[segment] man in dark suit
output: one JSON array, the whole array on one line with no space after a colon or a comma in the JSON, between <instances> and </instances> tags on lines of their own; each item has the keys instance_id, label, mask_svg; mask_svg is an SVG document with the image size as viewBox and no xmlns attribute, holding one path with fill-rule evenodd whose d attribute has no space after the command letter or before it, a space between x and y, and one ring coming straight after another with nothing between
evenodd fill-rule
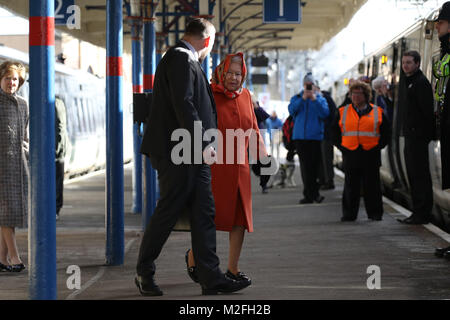
<instances>
[{"instance_id":1,"label":"man in dark suit","mask_svg":"<svg viewBox=\"0 0 450 320\"><path fill-rule=\"evenodd\" d=\"M155 262L160 253L181 212L188 209L190 216L192 246L196 263L198 280L201 285L203 294L213 294L238 291L249 284L232 280L225 276L219 268L219 260L216 254L216 244L215 209L211 186L211 174L209 165L204 163L215 157L215 150L210 145L211 141L203 141L202 137L207 130L217 128L217 115L213 95L200 63L211 51L215 36L215 28L209 21L200 18L192 20L186 27L186 32L182 40L168 50L158 65L155 76L151 114L148 120L142 143L141 152L149 157L153 167L157 170L160 189L160 197L153 215L146 228L141 245L137 265L137 274L135 281L142 295L156 296L164 294L154 282ZM171 138L181 131L188 132L191 139L191 146L182 150L182 155L174 147L179 144ZM201 130L201 138L197 132ZM183 160L180 164L180 155Z\"/></svg>"},{"instance_id":2,"label":"man in dark suit","mask_svg":"<svg viewBox=\"0 0 450 320\"><path fill-rule=\"evenodd\" d=\"M406 76L405 81L406 88L405 93L406 111L403 118L403 131L405 138L404 154L407 174L410 186L413 207L412 209L413 213L410 217L398 221L408 224L425 224L430 222L433 205L433 198L432 181L429 166L429 161L428 146L434 134L434 119L433 96L432 88L430 83L420 69L420 54L416 51L413 50L403 53L402 60L402 69Z\"/></svg>"}]
</instances>

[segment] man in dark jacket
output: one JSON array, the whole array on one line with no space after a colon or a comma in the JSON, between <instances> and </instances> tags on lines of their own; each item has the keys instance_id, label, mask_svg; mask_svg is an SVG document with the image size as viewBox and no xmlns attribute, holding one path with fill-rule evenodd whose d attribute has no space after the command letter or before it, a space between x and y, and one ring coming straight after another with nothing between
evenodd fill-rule
<instances>
[{"instance_id":1,"label":"man in dark jacket","mask_svg":"<svg viewBox=\"0 0 450 320\"><path fill-rule=\"evenodd\" d=\"M428 145L432 139L434 132L434 121L433 98L432 88L430 83L419 68L420 64L420 54L416 51L412 50L404 53L402 57L402 69L406 76L405 82L406 88L406 95L405 99L406 105L403 121L403 131L405 138L404 154L407 173L410 188L413 207L411 216L403 220L398 221L408 224L418 224L429 223L431 220L431 213L433 205L433 199L432 182L429 167Z\"/></svg>"},{"instance_id":2,"label":"man in dark jacket","mask_svg":"<svg viewBox=\"0 0 450 320\"><path fill-rule=\"evenodd\" d=\"M335 114L336 110L336 105L329 92L327 91L320 91L326 100L328 105L329 111L329 116L325 119L324 124L324 137L321 143L322 158L319 175L319 182L321 185L320 190L329 190L335 188L334 183L334 169L333 165L334 153L334 147L332 141L331 132L331 128Z\"/></svg>"},{"instance_id":3,"label":"man in dark jacket","mask_svg":"<svg viewBox=\"0 0 450 320\"><path fill-rule=\"evenodd\" d=\"M191 156L183 157L188 163L175 161L174 148L178 143L172 140L172 134L187 130L191 139L202 138L206 130L217 128L217 117L214 99L207 79L201 68L201 62L210 52L214 43L215 27L205 19L193 19L186 27L186 32L182 40L169 49L158 65L154 82L152 106L142 143L141 152L149 157L153 167L158 171L160 197L155 210L146 228L141 245L137 265L137 275L135 282L142 295L157 296L164 294L154 281L155 263L181 212L188 210L190 215L192 246L196 263L198 280L202 287L202 294L216 294L220 292L233 292L248 286L242 282L229 279L219 270L219 260L216 254L216 242L215 209L211 186L211 171L206 162L215 157L215 150L209 145L211 141L201 141L200 146L198 141L192 141ZM195 133L200 129L201 136ZM189 149L182 152L189 153Z\"/></svg>"}]
</instances>

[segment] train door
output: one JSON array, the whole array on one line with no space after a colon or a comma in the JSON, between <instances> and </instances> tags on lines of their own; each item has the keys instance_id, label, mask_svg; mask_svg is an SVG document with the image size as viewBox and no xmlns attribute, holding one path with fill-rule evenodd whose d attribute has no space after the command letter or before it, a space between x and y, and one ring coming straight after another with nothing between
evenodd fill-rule
<instances>
[{"instance_id":1,"label":"train door","mask_svg":"<svg viewBox=\"0 0 450 320\"><path fill-rule=\"evenodd\" d=\"M405 80L405 76L402 70L401 63L402 54L407 50L406 45L406 39L402 38L398 42L394 43L394 52L393 54L395 61L393 61L393 72L392 83L394 91L394 108L392 124L392 133L389 154L392 170L394 177L396 190L401 192L402 196L408 195L409 186L405 169L405 163L403 154L404 144L403 130L402 126L404 115L406 111L406 104L405 97L406 91Z\"/></svg>"}]
</instances>

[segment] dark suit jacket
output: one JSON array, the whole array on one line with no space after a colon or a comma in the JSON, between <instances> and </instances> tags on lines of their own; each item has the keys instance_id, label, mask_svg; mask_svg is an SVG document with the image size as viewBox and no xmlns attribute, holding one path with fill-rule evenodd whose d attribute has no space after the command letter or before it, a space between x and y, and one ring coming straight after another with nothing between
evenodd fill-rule
<instances>
[{"instance_id":1,"label":"dark suit jacket","mask_svg":"<svg viewBox=\"0 0 450 320\"><path fill-rule=\"evenodd\" d=\"M433 93L431 85L420 69L415 74L405 78L406 92L406 103L403 122L403 132L405 136L412 138L422 138L430 141L433 137L435 132L434 114L433 97Z\"/></svg>"},{"instance_id":2,"label":"dark suit jacket","mask_svg":"<svg viewBox=\"0 0 450 320\"><path fill-rule=\"evenodd\" d=\"M200 64L186 45L180 41L174 47L170 48L158 64L155 75L151 111L142 141L141 152L149 157L153 167L158 170L158 164L161 160L166 161L170 159L172 148L180 142L171 140L171 135L174 130L182 128L189 131L191 139L191 163L193 163L194 151L194 121L202 121L202 138L205 131L212 128L217 128L217 119L216 108L212 91ZM200 152L211 142L207 141L201 141L201 151L197 149L196 153Z\"/></svg>"}]
</instances>

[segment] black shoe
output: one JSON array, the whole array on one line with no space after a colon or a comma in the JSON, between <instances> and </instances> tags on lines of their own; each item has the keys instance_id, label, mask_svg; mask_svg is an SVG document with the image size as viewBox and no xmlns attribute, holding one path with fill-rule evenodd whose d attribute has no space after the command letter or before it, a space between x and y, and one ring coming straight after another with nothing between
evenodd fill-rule
<instances>
[{"instance_id":1,"label":"black shoe","mask_svg":"<svg viewBox=\"0 0 450 320\"><path fill-rule=\"evenodd\" d=\"M262 188L262 192L263 194L267 194L268 193L268 189L267 186L263 186Z\"/></svg>"},{"instance_id":2,"label":"black shoe","mask_svg":"<svg viewBox=\"0 0 450 320\"><path fill-rule=\"evenodd\" d=\"M10 265L9 267L9 271L12 272L20 272L25 269L25 265L22 263L18 264Z\"/></svg>"},{"instance_id":3,"label":"black shoe","mask_svg":"<svg viewBox=\"0 0 450 320\"><path fill-rule=\"evenodd\" d=\"M216 295L220 293L230 293L238 291L250 285L250 283L242 281L237 281L230 278L225 275L223 275L223 277L222 281L218 284L212 287L206 287L202 286L202 295Z\"/></svg>"},{"instance_id":4,"label":"black shoe","mask_svg":"<svg viewBox=\"0 0 450 320\"><path fill-rule=\"evenodd\" d=\"M313 203L313 201L307 198L304 198L300 200L299 203L300 204L308 204Z\"/></svg>"},{"instance_id":5,"label":"black shoe","mask_svg":"<svg viewBox=\"0 0 450 320\"><path fill-rule=\"evenodd\" d=\"M324 196L318 195L320 196L318 196L313 200L317 203L321 203L324 199Z\"/></svg>"},{"instance_id":6,"label":"black shoe","mask_svg":"<svg viewBox=\"0 0 450 320\"><path fill-rule=\"evenodd\" d=\"M416 225L422 224L426 224L430 222L430 219L426 218L420 218L413 215L409 217L402 220L403 219L396 219L400 222L405 224Z\"/></svg>"},{"instance_id":7,"label":"black shoe","mask_svg":"<svg viewBox=\"0 0 450 320\"><path fill-rule=\"evenodd\" d=\"M188 249L185 255L186 266L187 268L187 272L190 278L196 283L198 283L199 282L198 277L197 270L196 266L194 266L190 267L188 261L188 257L190 250L191 249Z\"/></svg>"},{"instance_id":8,"label":"black shoe","mask_svg":"<svg viewBox=\"0 0 450 320\"><path fill-rule=\"evenodd\" d=\"M11 267L7 265L5 265L1 263L0 264L0 272L9 272L11 271Z\"/></svg>"},{"instance_id":9,"label":"black shoe","mask_svg":"<svg viewBox=\"0 0 450 320\"><path fill-rule=\"evenodd\" d=\"M447 251L450 251L450 246L448 247L440 248L436 248L435 251L435 256L442 258Z\"/></svg>"},{"instance_id":10,"label":"black shoe","mask_svg":"<svg viewBox=\"0 0 450 320\"><path fill-rule=\"evenodd\" d=\"M142 296L161 296L164 294L163 293L159 287L154 281L153 277L145 278L141 276L136 276L135 279L135 283L139 290Z\"/></svg>"},{"instance_id":11,"label":"black shoe","mask_svg":"<svg viewBox=\"0 0 450 320\"><path fill-rule=\"evenodd\" d=\"M344 217L342 217L341 220L341 222L345 222L354 221L356 220L356 218Z\"/></svg>"},{"instance_id":12,"label":"black shoe","mask_svg":"<svg viewBox=\"0 0 450 320\"><path fill-rule=\"evenodd\" d=\"M249 283L247 284L249 285L251 284L251 280L247 275L242 272L238 272L237 274L234 274L229 270L228 269L225 275L231 279L238 281L241 281Z\"/></svg>"}]
</instances>

